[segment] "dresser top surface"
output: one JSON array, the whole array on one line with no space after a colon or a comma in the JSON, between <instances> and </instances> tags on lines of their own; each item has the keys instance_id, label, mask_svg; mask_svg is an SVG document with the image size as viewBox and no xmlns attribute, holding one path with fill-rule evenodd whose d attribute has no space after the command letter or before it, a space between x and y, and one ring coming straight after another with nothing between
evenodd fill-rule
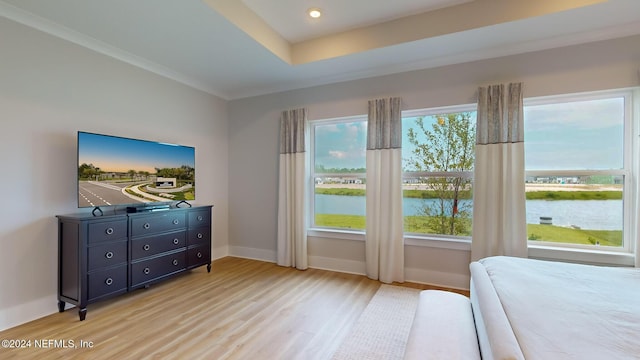
<instances>
[{"instance_id":1,"label":"dresser top surface","mask_svg":"<svg viewBox=\"0 0 640 360\"><path fill-rule=\"evenodd\" d=\"M125 219L129 216L137 216L153 214L157 214L179 212L183 212L203 210L211 209L214 205L204 205L196 206L180 208L174 207L165 209L148 211L144 211L132 213L127 213L126 209L112 209L103 212L103 215L95 216L90 211L81 213L58 215L55 216L60 220L73 220L77 221L86 220L102 220L109 221L107 220Z\"/></svg>"}]
</instances>

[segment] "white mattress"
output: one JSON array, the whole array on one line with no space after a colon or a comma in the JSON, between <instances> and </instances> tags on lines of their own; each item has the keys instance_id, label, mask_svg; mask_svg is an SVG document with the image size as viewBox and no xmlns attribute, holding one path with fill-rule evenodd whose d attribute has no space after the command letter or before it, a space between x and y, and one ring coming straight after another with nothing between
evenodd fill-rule
<instances>
[{"instance_id":1,"label":"white mattress","mask_svg":"<svg viewBox=\"0 0 640 360\"><path fill-rule=\"evenodd\" d=\"M471 298L483 359L525 359L529 360L572 359L640 359L640 268L626 268L603 267L507 257L490 257L471 264L472 286Z\"/></svg>"}]
</instances>

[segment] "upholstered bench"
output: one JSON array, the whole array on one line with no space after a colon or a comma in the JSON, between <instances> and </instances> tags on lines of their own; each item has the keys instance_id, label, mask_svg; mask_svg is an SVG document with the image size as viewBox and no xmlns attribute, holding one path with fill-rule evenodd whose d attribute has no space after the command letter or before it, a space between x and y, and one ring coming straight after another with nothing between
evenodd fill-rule
<instances>
[{"instance_id":1,"label":"upholstered bench","mask_svg":"<svg viewBox=\"0 0 640 360\"><path fill-rule=\"evenodd\" d=\"M405 359L444 359L448 360L463 359L481 359L470 299L457 293L437 290L425 290L420 292L418 306L410 332L405 353Z\"/></svg>"}]
</instances>

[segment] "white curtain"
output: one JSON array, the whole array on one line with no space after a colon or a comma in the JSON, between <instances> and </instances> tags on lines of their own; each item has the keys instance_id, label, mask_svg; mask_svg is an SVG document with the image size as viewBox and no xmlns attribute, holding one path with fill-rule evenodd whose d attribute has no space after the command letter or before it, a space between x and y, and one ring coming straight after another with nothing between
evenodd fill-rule
<instances>
[{"instance_id":1,"label":"white curtain","mask_svg":"<svg viewBox=\"0 0 640 360\"><path fill-rule=\"evenodd\" d=\"M640 268L640 238L637 238L636 240L635 259L635 266L636 268Z\"/></svg>"},{"instance_id":2,"label":"white curtain","mask_svg":"<svg viewBox=\"0 0 640 360\"><path fill-rule=\"evenodd\" d=\"M368 277L387 283L404 281L404 252L403 235L401 142L402 144L400 98L386 98L369 101L367 139L366 166L367 170L366 187L366 272Z\"/></svg>"},{"instance_id":3,"label":"white curtain","mask_svg":"<svg viewBox=\"0 0 640 360\"><path fill-rule=\"evenodd\" d=\"M474 172L472 248L471 257L473 261L489 256L501 255L527 257L525 202L524 141L522 83L511 83L507 93L503 84L479 88L478 102L476 148Z\"/></svg>"},{"instance_id":4,"label":"white curtain","mask_svg":"<svg viewBox=\"0 0 640 360\"><path fill-rule=\"evenodd\" d=\"M635 259L635 266L636 268L640 268L640 237L638 237L636 238Z\"/></svg>"},{"instance_id":5,"label":"white curtain","mask_svg":"<svg viewBox=\"0 0 640 360\"><path fill-rule=\"evenodd\" d=\"M308 266L306 227L304 210L306 158L305 151L305 126L307 118L307 109L295 109L282 112L280 124L279 190L278 207L277 254L277 265L294 267L304 271Z\"/></svg>"}]
</instances>

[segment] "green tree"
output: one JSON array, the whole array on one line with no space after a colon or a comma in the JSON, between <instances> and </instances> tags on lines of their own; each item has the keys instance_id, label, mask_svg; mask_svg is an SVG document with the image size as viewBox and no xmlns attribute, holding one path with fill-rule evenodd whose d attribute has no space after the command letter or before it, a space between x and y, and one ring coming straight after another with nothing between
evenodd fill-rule
<instances>
[{"instance_id":1,"label":"green tree","mask_svg":"<svg viewBox=\"0 0 640 360\"><path fill-rule=\"evenodd\" d=\"M137 172L138 176L141 179L147 180L150 174L148 171L141 171L143 170Z\"/></svg>"},{"instance_id":2,"label":"green tree","mask_svg":"<svg viewBox=\"0 0 640 360\"><path fill-rule=\"evenodd\" d=\"M79 180L95 180L97 181L99 177L102 173L101 169L96 167L92 164L88 164L84 163L83 164L79 166L79 169L78 174Z\"/></svg>"},{"instance_id":3,"label":"green tree","mask_svg":"<svg viewBox=\"0 0 640 360\"><path fill-rule=\"evenodd\" d=\"M191 180L191 181L195 180L194 168L190 166L186 165L182 165L180 168L181 175L183 180Z\"/></svg>"},{"instance_id":4,"label":"green tree","mask_svg":"<svg viewBox=\"0 0 640 360\"><path fill-rule=\"evenodd\" d=\"M183 165L178 168L155 168L156 172L156 176L160 177L171 178L176 178L179 183L189 182L195 186L195 169L188 165Z\"/></svg>"},{"instance_id":5,"label":"green tree","mask_svg":"<svg viewBox=\"0 0 640 360\"><path fill-rule=\"evenodd\" d=\"M444 173L472 171L474 163L475 133L475 125L472 121L472 113L454 113L438 115L430 118L435 121L425 124L424 118L417 118L414 127L408 129L408 140L414 147L410 158L406 160L406 171L410 171ZM428 187L436 196L435 201L425 202L420 210L421 215L425 216L427 225L433 233L453 235L471 235L471 204L465 205L458 200L471 198L471 178L459 176L429 176L424 179Z\"/></svg>"},{"instance_id":6,"label":"green tree","mask_svg":"<svg viewBox=\"0 0 640 360\"><path fill-rule=\"evenodd\" d=\"M366 173L366 168L328 168L326 167L322 164L317 163L315 166L315 172L318 173L331 173L342 174L346 173L350 174L361 173Z\"/></svg>"}]
</instances>

